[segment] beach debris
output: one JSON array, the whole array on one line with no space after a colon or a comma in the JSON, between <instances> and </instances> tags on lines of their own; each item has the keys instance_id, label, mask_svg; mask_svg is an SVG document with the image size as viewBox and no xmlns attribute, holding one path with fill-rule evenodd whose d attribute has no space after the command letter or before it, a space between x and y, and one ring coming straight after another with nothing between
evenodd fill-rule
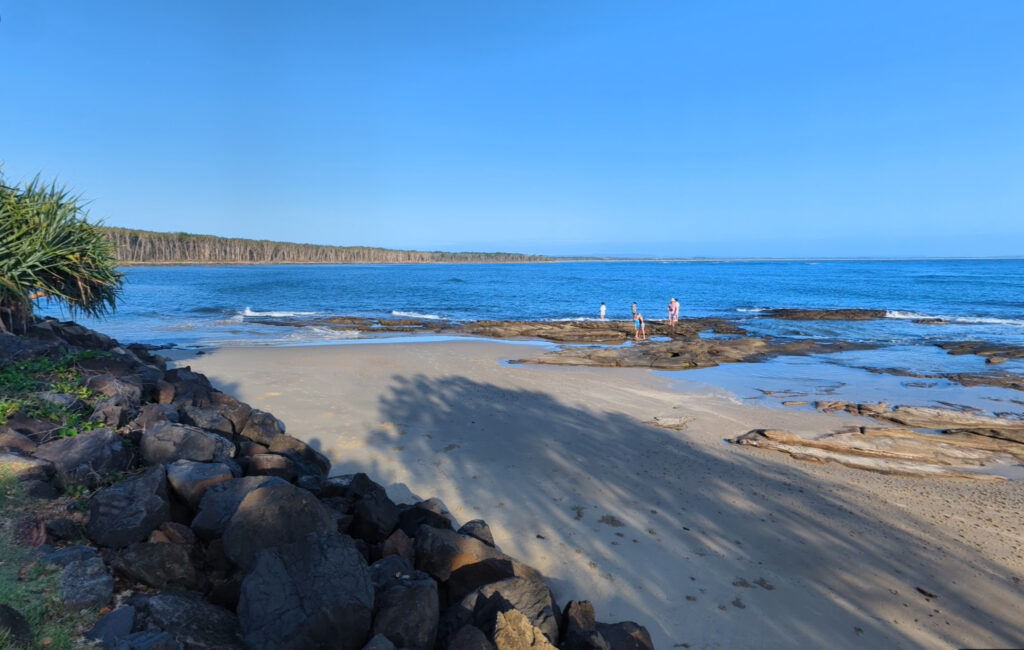
<instances>
[{"instance_id":1,"label":"beach debris","mask_svg":"<svg viewBox=\"0 0 1024 650\"><path fill-rule=\"evenodd\" d=\"M625 523L615 517L611 515L603 515L598 522L612 527L621 527L625 526Z\"/></svg>"}]
</instances>

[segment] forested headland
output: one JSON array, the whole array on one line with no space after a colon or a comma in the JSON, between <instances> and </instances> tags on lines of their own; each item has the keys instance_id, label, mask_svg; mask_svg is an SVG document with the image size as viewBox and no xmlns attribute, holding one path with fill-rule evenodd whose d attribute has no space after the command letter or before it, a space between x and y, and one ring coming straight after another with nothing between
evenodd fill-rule
<instances>
[{"instance_id":1,"label":"forested headland","mask_svg":"<svg viewBox=\"0 0 1024 650\"><path fill-rule=\"evenodd\" d=\"M125 264L344 264L371 263L378 264L401 263L497 263L554 261L550 257L510 253L448 252L401 250L356 246L332 246L281 242L178 233L155 232L104 226L103 230L115 245L118 262Z\"/></svg>"}]
</instances>

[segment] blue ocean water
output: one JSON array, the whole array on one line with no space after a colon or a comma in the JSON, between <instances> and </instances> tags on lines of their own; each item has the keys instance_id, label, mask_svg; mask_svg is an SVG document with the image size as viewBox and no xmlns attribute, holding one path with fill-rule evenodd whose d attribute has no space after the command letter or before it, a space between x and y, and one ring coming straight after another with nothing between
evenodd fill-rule
<instances>
[{"instance_id":1,"label":"blue ocean water","mask_svg":"<svg viewBox=\"0 0 1024 650\"><path fill-rule=\"evenodd\" d=\"M601 302L607 303L609 319L629 319L631 302L636 301L648 320L664 319L670 297L680 300L682 317L713 316L735 319L752 332L779 336L839 338L877 342L888 345L947 340L978 340L1024 343L1024 260L730 261L665 262L640 261L503 264L272 266L166 266L126 268L125 295L115 315L99 320L79 320L124 341L182 345L237 344L285 345L343 340L355 335L312 325L285 328L266 325L276 319L305 322L328 316L394 317L405 316L465 321L492 320L595 319ZM888 310L889 319L863 322L826 322L780 321L762 315L769 308L859 308ZM922 325L911 322L922 317L948 318L950 325ZM56 309L43 306L43 313L65 317Z\"/></svg>"}]
</instances>

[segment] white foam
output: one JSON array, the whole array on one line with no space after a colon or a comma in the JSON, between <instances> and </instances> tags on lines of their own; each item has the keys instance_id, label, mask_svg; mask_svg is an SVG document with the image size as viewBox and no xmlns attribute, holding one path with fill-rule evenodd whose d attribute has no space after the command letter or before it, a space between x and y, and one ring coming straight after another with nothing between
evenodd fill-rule
<instances>
[{"instance_id":1,"label":"white foam","mask_svg":"<svg viewBox=\"0 0 1024 650\"><path fill-rule=\"evenodd\" d=\"M246 317L260 317L283 318L299 316L308 316L315 315L317 312L299 311L267 311L263 312L251 310L250 306L245 308L245 310L239 315Z\"/></svg>"},{"instance_id":2,"label":"white foam","mask_svg":"<svg viewBox=\"0 0 1024 650\"><path fill-rule=\"evenodd\" d=\"M947 320L946 317L921 314L914 312L895 310L889 310L885 312L887 318L896 319L904 319L915 320L922 319L933 320L938 319Z\"/></svg>"},{"instance_id":3,"label":"white foam","mask_svg":"<svg viewBox=\"0 0 1024 650\"><path fill-rule=\"evenodd\" d=\"M424 314L416 312L412 312L393 310L389 313L393 316L431 320L443 320L442 316L431 314Z\"/></svg>"},{"instance_id":4,"label":"white foam","mask_svg":"<svg viewBox=\"0 0 1024 650\"><path fill-rule=\"evenodd\" d=\"M763 312L768 310L767 308L757 307L752 307L750 308L737 308L736 311L742 313L758 313Z\"/></svg>"},{"instance_id":5,"label":"white foam","mask_svg":"<svg viewBox=\"0 0 1024 650\"><path fill-rule=\"evenodd\" d=\"M1020 319L1012 319L989 317L951 316L922 314L914 312L901 311L897 310L891 310L886 312L886 317L894 319L927 320L942 320L950 323L961 324L1002 325L1017 327L1024 327L1024 320Z\"/></svg>"}]
</instances>

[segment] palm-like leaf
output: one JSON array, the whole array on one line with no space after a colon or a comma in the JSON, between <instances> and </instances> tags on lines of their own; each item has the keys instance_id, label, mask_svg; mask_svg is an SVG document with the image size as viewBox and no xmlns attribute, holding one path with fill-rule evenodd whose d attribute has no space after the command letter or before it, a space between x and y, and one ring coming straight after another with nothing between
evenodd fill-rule
<instances>
[{"instance_id":1,"label":"palm-like leaf","mask_svg":"<svg viewBox=\"0 0 1024 650\"><path fill-rule=\"evenodd\" d=\"M32 312L33 300L42 297L56 301L73 313L98 316L114 311L122 284L122 274L118 272L112 243L99 229L87 222L81 200L53 184L45 185L37 178L22 188L13 188L0 184L0 328L4 327L4 314L12 326L25 321Z\"/></svg>"}]
</instances>

